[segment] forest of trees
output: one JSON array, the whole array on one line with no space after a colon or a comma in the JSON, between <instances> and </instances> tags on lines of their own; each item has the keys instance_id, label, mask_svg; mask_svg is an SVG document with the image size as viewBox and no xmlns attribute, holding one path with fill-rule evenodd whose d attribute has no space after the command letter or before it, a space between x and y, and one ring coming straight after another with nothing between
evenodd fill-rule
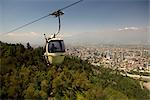
<instances>
[{"instance_id":1,"label":"forest of trees","mask_svg":"<svg viewBox=\"0 0 150 100\"><path fill-rule=\"evenodd\" d=\"M9 99L7 98L14 99L48 99L48 98L57 100L61 99L68 100L72 99L83 100L93 100L97 99L108 100L126 100L131 99L140 100L149 99L149 91L145 89L141 89L141 87L138 80L134 80L128 77L123 76L116 70L109 69L102 66L100 67L94 66L90 64L86 61L84 61L79 58L68 56L65 57L65 61L60 65L54 66L47 66L43 56L43 48L41 47L36 48L32 48L28 42L26 47L21 44L11 44L0 42L0 85L1 86L0 93L0 98Z\"/></svg>"}]
</instances>

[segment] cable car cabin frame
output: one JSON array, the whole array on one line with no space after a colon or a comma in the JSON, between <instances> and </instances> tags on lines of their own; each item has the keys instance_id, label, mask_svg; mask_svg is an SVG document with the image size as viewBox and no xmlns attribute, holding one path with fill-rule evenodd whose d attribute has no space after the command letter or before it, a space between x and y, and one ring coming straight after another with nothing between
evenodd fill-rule
<instances>
[{"instance_id":1,"label":"cable car cabin frame","mask_svg":"<svg viewBox=\"0 0 150 100\"><path fill-rule=\"evenodd\" d=\"M50 64L57 65L61 64L64 60L65 56L65 45L63 39L57 38L50 38L52 39L48 39L47 43L46 41L45 50L46 48L44 55L47 63Z\"/></svg>"}]
</instances>

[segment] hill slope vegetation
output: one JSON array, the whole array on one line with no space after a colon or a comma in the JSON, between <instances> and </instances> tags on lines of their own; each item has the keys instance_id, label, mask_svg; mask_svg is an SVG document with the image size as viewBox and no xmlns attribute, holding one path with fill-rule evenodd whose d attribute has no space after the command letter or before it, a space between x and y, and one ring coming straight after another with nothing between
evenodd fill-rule
<instances>
[{"instance_id":1,"label":"hill slope vegetation","mask_svg":"<svg viewBox=\"0 0 150 100\"><path fill-rule=\"evenodd\" d=\"M89 100L101 99L105 100L114 99L120 99L124 100L133 99L148 99L149 91L145 89L141 89L139 82L128 77L121 76L118 71L109 69L102 66L100 67L94 66L90 64L86 61L84 61L79 58L68 56L65 57L65 61L61 65L57 66L47 66L43 57L43 49L44 48L40 47L33 49L28 42L26 48L21 44L11 44L0 42L0 67L1 71L0 78L0 87L1 85L0 94L0 98L13 98L11 99L24 98L29 99L33 98L37 99L41 98L60 99L75 99L80 100L84 99Z\"/></svg>"}]
</instances>

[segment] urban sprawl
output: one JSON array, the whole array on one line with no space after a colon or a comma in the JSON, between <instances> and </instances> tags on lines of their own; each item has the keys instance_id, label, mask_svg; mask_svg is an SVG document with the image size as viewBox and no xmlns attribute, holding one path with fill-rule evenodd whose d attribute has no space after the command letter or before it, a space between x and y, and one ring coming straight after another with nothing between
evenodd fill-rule
<instances>
[{"instance_id":1,"label":"urban sprawl","mask_svg":"<svg viewBox=\"0 0 150 100\"><path fill-rule=\"evenodd\" d=\"M69 47L67 50L67 54L69 55L73 55L79 57L83 60L87 60L90 63L94 65L100 66L103 65L105 67L115 69L122 70L127 72L132 70L135 71L150 72L150 48L136 47L130 47L108 46L103 46L99 47L95 46L91 47L83 46L76 46L74 47Z\"/></svg>"}]
</instances>

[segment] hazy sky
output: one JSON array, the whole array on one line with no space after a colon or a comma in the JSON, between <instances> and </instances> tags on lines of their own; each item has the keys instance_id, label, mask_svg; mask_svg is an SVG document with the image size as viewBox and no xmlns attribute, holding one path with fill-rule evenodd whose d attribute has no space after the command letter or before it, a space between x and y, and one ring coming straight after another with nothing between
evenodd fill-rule
<instances>
[{"instance_id":1,"label":"hazy sky","mask_svg":"<svg viewBox=\"0 0 150 100\"><path fill-rule=\"evenodd\" d=\"M64 11L65 14L61 17L62 21L62 26L61 33L66 43L89 43L93 44L97 43L130 44L150 44L150 20L149 22L150 14L149 8L150 0L85 0L72 7L65 10ZM58 27L58 20L52 16L46 18L42 20L12 33L4 34L4 33L9 31L20 26L52 12L67 5L77 1L78 0L0 0L0 40L7 42L18 42L25 43L29 42L32 44L44 44L45 40L43 34L45 33L48 35L52 34L56 32Z\"/></svg>"}]
</instances>

